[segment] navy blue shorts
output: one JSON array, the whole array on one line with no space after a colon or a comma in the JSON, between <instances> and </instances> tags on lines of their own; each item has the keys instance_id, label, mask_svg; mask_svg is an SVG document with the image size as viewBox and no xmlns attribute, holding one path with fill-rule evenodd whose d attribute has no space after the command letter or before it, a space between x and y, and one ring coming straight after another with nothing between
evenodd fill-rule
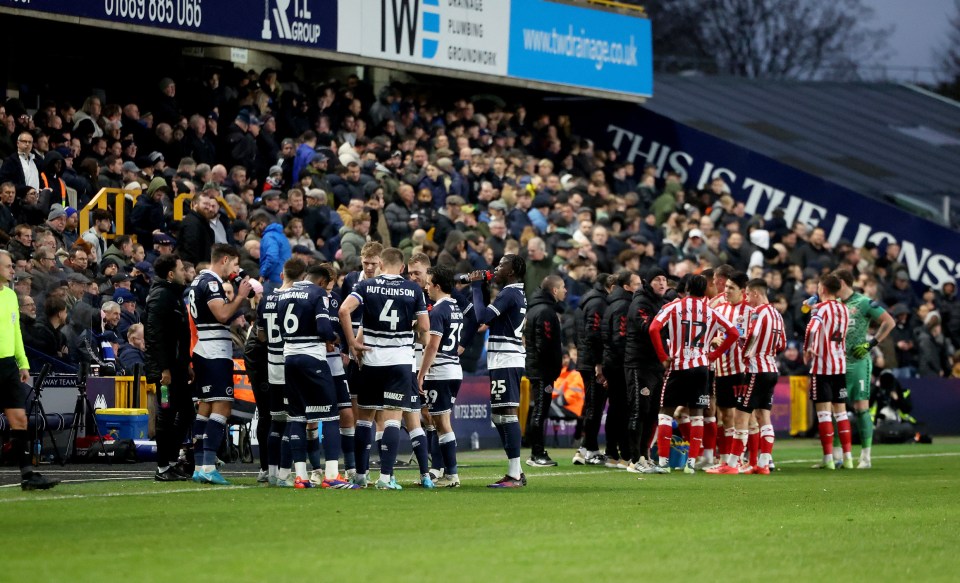
<instances>
[{"instance_id":1,"label":"navy blue shorts","mask_svg":"<svg viewBox=\"0 0 960 583\"><path fill-rule=\"evenodd\" d=\"M520 381L524 371L522 368L503 368L489 370L491 386L490 390L491 400L491 409L511 407L519 407L520 399Z\"/></svg>"},{"instance_id":2,"label":"navy blue shorts","mask_svg":"<svg viewBox=\"0 0 960 583\"><path fill-rule=\"evenodd\" d=\"M424 385L426 394L425 400L431 414L434 415L450 413L454 404L462 382L461 380L425 380Z\"/></svg>"},{"instance_id":3,"label":"navy blue shorts","mask_svg":"<svg viewBox=\"0 0 960 583\"><path fill-rule=\"evenodd\" d=\"M366 365L360 369L358 382L351 381L351 385L357 396L358 407L362 409L383 409L402 410L408 408L409 396L411 388L411 365L370 366Z\"/></svg>"},{"instance_id":4,"label":"navy blue shorts","mask_svg":"<svg viewBox=\"0 0 960 583\"><path fill-rule=\"evenodd\" d=\"M348 364L345 370L346 374L346 379L348 382L348 387L350 398L356 398L357 396L356 387L358 386L361 377L360 370L355 360L349 360Z\"/></svg>"},{"instance_id":5,"label":"navy blue shorts","mask_svg":"<svg viewBox=\"0 0 960 583\"><path fill-rule=\"evenodd\" d=\"M229 359L207 359L194 353L192 359L195 378L195 392L199 401L206 402L226 401L230 402L234 401L233 393L234 361Z\"/></svg>"},{"instance_id":6,"label":"navy blue shorts","mask_svg":"<svg viewBox=\"0 0 960 583\"><path fill-rule=\"evenodd\" d=\"M327 421L339 419L339 413L336 407L336 394L331 373L327 361L306 355L293 355L285 358L285 379L284 392L287 402L288 419L294 421Z\"/></svg>"},{"instance_id":7,"label":"navy blue shorts","mask_svg":"<svg viewBox=\"0 0 960 583\"><path fill-rule=\"evenodd\" d=\"M336 396L337 408L341 410L352 407L351 396L349 389L349 384L346 375L333 376L333 380Z\"/></svg>"},{"instance_id":8,"label":"navy blue shorts","mask_svg":"<svg viewBox=\"0 0 960 583\"><path fill-rule=\"evenodd\" d=\"M279 421L285 421L287 413L287 400L284 394L284 385L269 383L269 396L271 419Z\"/></svg>"},{"instance_id":9,"label":"navy blue shorts","mask_svg":"<svg viewBox=\"0 0 960 583\"><path fill-rule=\"evenodd\" d=\"M417 373L411 370L410 375L410 383L405 404L402 408L404 412L416 412L420 411L423 405L421 405L421 399L419 391L419 385L417 379Z\"/></svg>"}]
</instances>

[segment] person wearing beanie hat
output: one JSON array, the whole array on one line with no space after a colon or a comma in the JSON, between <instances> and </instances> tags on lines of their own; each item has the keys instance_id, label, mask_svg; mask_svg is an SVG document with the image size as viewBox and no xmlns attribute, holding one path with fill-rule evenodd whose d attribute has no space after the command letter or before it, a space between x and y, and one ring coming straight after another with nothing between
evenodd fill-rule
<instances>
[{"instance_id":1,"label":"person wearing beanie hat","mask_svg":"<svg viewBox=\"0 0 960 583\"><path fill-rule=\"evenodd\" d=\"M138 197L131 215L132 232L137 236L137 241L144 245L145 251L150 251L153 247L153 234L160 232L166 232L168 228L162 203L164 196L170 194L170 189L165 179L157 176L150 181L146 191Z\"/></svg>"},{"instance_id":2,"label":"person wearing beanie hat","mask_svg":"<svg viewBox=\"0 0 960 583\"><path fill-rule=\"evenodd\" d=\"M647 270L643 285L633 295L627 313L627 322L624 364L626 371L628 412L629 410L627 443L630 459L628 470L634 473L646 473L654 471L648 447L657 428L660 392L664 371L651 340L649 333L650 324L665 303L664 295L667 289L666 273L657 266Z\"/></svg>"},{"instance_id":3,"label":"person wearing beanie hat","mask_svg":"<svg viewBox=\"0 0 960 583\"><path fill-rule=\"evenodd\" d=\"M66 220L64 229L61 234L64 241L64 248L69 249L72 247L79 237L79 215L77 210L72 207L67 207L65 210L65 216Z\"/></svg>"}]
</instances>

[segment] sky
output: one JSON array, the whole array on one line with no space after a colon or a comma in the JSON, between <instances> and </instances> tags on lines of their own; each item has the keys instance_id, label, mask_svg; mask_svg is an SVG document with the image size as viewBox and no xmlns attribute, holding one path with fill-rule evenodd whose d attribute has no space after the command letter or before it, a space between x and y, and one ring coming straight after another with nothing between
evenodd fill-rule
<instances>
[{"instance_id":1,"label":"sky","mask_svg":"<svg viewBox=\"0 0 960 583\"><path fill-rule=\"evenodd\" d=\"M863 0L863 3L876 11L872 24L883 26L894 24L896 28L891 37L888 44L893 53L885 63L888 67L909 67L936 68L938 65L932 52L944 45L950 28L948 20L955 12L953 0ZM889 77L909 82L914 81L929 83L936 81L931 71L916 72L903 70L889 69Z\"/></svg>"}]
</instances>

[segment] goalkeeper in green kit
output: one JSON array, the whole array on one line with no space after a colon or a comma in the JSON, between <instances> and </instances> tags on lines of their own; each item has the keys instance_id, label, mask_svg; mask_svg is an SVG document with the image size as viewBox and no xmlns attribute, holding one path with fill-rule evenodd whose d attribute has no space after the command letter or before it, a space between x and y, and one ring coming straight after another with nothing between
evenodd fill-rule
<instances>
[{"instance_id":1,"label":"goalkeeper in green kit","mask_svg":"<svg viewBox=\"0 0 960 583\"><path fill-rule=\"evenodd\" d=\"M838 297L849 310L850 320L846 341L847 353L846 384L847 388L848 410L852 410L861 439L861 453L857 469L869 469L871 465L871 452L874 424L869 408L872 366L871 349L886 337L895 326L895 320L875 301L853 289L853 275L850 270L842 269L833 273L843 284ZM867 333L871 323L878 323L879 327L873 339L867 341ZM835 446L834 453L840 450Z\"/></svg>"}]
</instances>

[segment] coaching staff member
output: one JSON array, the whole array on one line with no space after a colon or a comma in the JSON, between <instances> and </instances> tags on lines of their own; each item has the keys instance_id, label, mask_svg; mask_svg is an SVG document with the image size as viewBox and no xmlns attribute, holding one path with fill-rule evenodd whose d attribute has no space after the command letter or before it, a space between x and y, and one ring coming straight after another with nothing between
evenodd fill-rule
<instances>
[{"instance_id":1,"label":"coaching staff member","mask_svg":"<svg viewBox=\"0 0 960 583\"><path fill-rule=\"evenodd\" d=\"M185 284L185 272L183 263L176 255L166 254L160 256L154 264L155 277L146 300L145 334L146 344L145 360L147 381L157 386L157 417L156 422L157 466L155 481L182 481L190 478L189 468L180 468L174 465L178 458L180 446L194 422L195 412L192 400L192 393L188 386L192 379L192 371L189 366L190 360L190 332L186 306L183 299ZM166 405L162 401L162 385L167 387L168 399Z\"/></svg>"},{"instance_id":2,"label":"coaching staff member","mask_svg":"<svg viewBox=\"0 0 960 583\"><path fill-rule=\"evenodd\" d=\"M526 369L530 382L531 401L526 432L532 450L531 455L525 464L535 467L549 467L557 465L544 448L544 431L552 394L552 385L559 376L562 368L562 346L557 306L566 298L566 289L563 279L555 275L550 275L544 279L539 290L533 295L527 311L524 333L524 344L526 348Z\"/></svg>"},{"instance_id":3,"label":"coaching staff member","mask_svg":"<svg viewBox=\"0 0 960 583\"><path fill-rule=\"evenodd\" d=\"M22 384L29 380L29 365L24 348L19 320L19 303L15 292L8 286L15 276L14 262L9 252L0 249L0 323L0 395L0 404L10 426L12 453L17 456L21 472L21 489L27 490L49 489L58 484L59 480L48 478L32 470L30 444L25 406L26 397Z\"/></svg>"}]
</instances>

